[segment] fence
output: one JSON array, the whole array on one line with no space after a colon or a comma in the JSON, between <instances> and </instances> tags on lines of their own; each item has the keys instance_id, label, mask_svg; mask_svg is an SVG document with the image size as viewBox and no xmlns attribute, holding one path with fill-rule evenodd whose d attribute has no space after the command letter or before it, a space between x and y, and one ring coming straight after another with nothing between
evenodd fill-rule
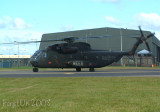
<instances>
[{"instance_id":1,"label":"fence","mask_svg":"<svg viewBox=\"0 0 160 112\"><path fill-rule=\"evenodd\" d=\"M124 57L121 59L123 60L116 63L111 64L114 66L119 66L123 65L128 66L137 66L152 67L154 65L160 65L158 64L160 63L156 62L156 58L151 56L134 56L134 58L132 57Z\"/></svg>"},{"instance_id":2,"label":"fence","mask_svg":"<svg viewBox=\"0 0 160 112\"><path fill-rule=\"evenodd\" d=\"M31 66L29 62L29 59L0 59L0 68L10 68L14 67L27 66Z\"/></svg>"}]
</instances>

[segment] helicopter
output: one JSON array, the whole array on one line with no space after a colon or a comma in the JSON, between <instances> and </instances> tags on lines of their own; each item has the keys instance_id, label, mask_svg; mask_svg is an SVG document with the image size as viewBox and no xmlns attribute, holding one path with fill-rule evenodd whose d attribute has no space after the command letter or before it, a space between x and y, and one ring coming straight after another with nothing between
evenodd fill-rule
<instances>
[{"instance_id":1,"label":"helicopter","mask_svg":"<svg viewBox=\"0 0 160 112\"><path fill-rule=\"evenodd\" d=\"M46 49L39 50L37 51L31 56L30 61L30 62L33 67L33 72L38 72L38 68L75 68L77 72L81 72L81 68L89 68L90 73L95 71L95 68L99 68L110 65L111 64L118 61L124 56L132 56L134 55L136 50L140 44L145 43L148 50L149 52L150 50L149 46L146 40L151 37L155 35L155 33L152 33L145 37L142 30L141 29L140 25L139 28L141 36L139 37L133 37L137 39L136 43L135 43L130 51L113 51L99 50L95 50L91 48L90 44L83 42L74 42L77 40L85 39L87 38L69 37L61 39L56 39L39 41L19 42L21 44L34 43L41 42L60 41L64 41L65 43L56 44L47 46ZM96 37L88 37L88 39L100 38L107 37L105 36L100 36Z\"/></svg>"},{"instance_id":2,"label":"helicopter","mask_svg":"<svg viewBox=\"0 0 160 112\"><path fill-rule=\"evenodd\" d=\"M149 46L146 40L151 37L156 33L152 33L145 37L142 30L141 29L140 25L139 28L141 35L140 37L134 37L138 40L137 41L133 46L133 48L129 51L116 51L110 52L112 51L98 50L93 50L90 45L90 44L83 42L76 42L74 41L81 39L77 37L70 37L57 40L50 40L42 41L40 42L57 41L64 41L68 43L63 43L51 45L49 46L44 50L40 50L36 51L30 59L30 62L34 68L33 67L33 72L38 72L38 68L75 68L77 72L81 72L81 68L89 68L90 73L95 71L95 68L99 68L110 65L111 64L118 61L124 56L130 56L134 55L136 50L138 46L144 42L146 45L149 52L150 50ZM90 39L98 38L102 38L105 36L101 36L97 37L87 37Z\"/></svg>"}]
</instances>

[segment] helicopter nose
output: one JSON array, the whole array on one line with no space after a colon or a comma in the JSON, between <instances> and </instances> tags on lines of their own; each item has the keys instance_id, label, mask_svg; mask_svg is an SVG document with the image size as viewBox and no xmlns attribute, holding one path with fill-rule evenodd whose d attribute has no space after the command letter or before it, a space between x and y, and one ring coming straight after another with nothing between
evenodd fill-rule
<instances>
[{"instance_id":1,"label":"helicopter nose","mask_svg":"<svg viewBox=\"0 0 160 112\"><path fill-rule=\"evenodd\" d=\"M37 60L35 59L37 58L31 57L30 62L32 66L36 67L38 64Z\"/></svg>"},{"instance_id":2,"label":"helicopter nose","mask_svg":"<svg viewBox=\"0 0 160 112\"><path fill-rule=\"evenodd\" d=\"M31 61L29 62L33 65L31 66L37 67L38 63L37 61Z\"/></svg>"},{"instance_id":3,"label":"helicopter nose","mask_svg":"<svg viewBox=\"0 0 160 112\"><path fill-rule=\"evenodd\" d=\"M31 61L29 62L33 65L32 66L36 67L38 63L35 61Z\"/></svg>"}]
</instances>

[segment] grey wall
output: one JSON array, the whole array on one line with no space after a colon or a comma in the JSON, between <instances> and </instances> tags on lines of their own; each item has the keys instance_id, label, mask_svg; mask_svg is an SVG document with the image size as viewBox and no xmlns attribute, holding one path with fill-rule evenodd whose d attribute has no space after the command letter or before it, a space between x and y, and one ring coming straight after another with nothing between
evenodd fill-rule
<instances>
[{"instance_id":1,"label":"grey wall","mask_svg":"<svg viewBox=\"0 0 160 112\"><path fill-rule=\"evenodd\" d=\"M124 51L128 51L132 49L133 45L137 40L134 38L130 38L133 36L140 36L140 34L139 30L120 29L116 28L109 28L107 27L105 28L90 29L84 30L73 31L65 32L53 33L43 34L42 39L43 40L55 39L59 39L74 36L72 37L77 37L81 38L84 37L101 36L108 35L112 35L112 37L106 37L98 39L97 38L95 39L81 40L81 42L86 42L90 44L93 50L94 49L99 50L103 50L120 51L121 49L121 35L122 37L122 50ZM159 45L160 47L160 43L159 40L155 37L151 38L153 39L149 39L147 40L152 51L154 56L156 56L156 44ZM40 49L46 49L44 48L50 45L60 43L65 43L63 42L55 42L51 41L53 42L42 42L40 45ZM143 50L143 49L147 49L145 45L146 44L142 44L138 47L137 52ZM150 32L148 31L144 31L144 35L146 36L150 34ZM155 44L153 44L153 40L154 42Z\"/></svg>"}]
</instances>

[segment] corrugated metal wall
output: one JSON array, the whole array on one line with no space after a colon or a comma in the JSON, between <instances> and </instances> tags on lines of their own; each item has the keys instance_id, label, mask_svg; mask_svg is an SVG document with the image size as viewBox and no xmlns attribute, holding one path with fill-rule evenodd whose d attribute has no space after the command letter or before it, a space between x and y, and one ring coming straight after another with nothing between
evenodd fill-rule
<instances>
[{"instance_id":1,"label":"corrugated metal wall","mask_svg":"<svg viewBox=\"0 0 160 112\"><path fill-rule=\"evenodd\" d=\"M96 38L97 39L79 40L82 42L86 42L90 44L92 48L92 49L101 50L119 51L121 51L121 37L122 39L122 50L124 51L128 51L132 49L133 45L137 40L134 38L131 37L136 36L140 36L140 34L139 30L122 29L116 28L112 28L104 27L106 28L89 29L85 30L71 31L67 32L51 33L47 34L43 34L42 39L43 40L55 39L59 39L69 37L77 37L82 38L86 37L99 36L110 35L113 37L106 37L98 39ZM152 38L147 40L152 52L152 55L156 57L157 55L157 46L160 46L160 44L159 40L155 37ZM46 42L40 44L40 49L46 49L44 48L50 45L60 43L65 43L63 42L52 42L54 41L48 43L44 43ZM140 51L144 49L147 49L145 44L141 44L138 48L136 52ZM148 31L144 31L144 35L146 36L150 34L150 32Z\"/></svg>"}]
</instances>

